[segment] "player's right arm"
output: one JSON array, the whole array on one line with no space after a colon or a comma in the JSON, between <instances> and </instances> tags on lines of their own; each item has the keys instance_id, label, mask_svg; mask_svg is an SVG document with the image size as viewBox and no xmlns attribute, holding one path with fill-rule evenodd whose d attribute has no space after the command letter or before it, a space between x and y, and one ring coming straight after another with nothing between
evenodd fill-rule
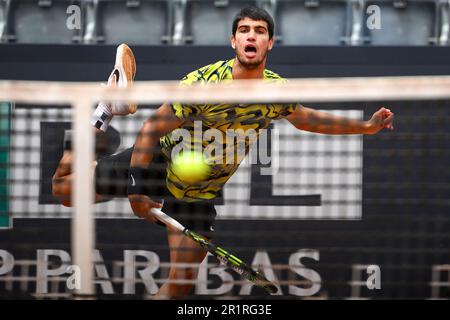
<instances>
[{"instance_id":1,"label":"player's right arm","mask_svg":"<svg viewBox=\"0 0 450 320\"><path fill-rule=\"evenodd\" d=\"M128 188L128 197L134 214L142 218L149 218L148 214L151 208L160 208L161 204L154 201L149 197L141 193L142 183L140 173L148 168L153 158L153 151L159 143L160 138L180 127L182 120L174 114L171 104L165 103L159 107L151 117L145 122L138 135L135 144L130 163L130 174Z\"/></svg>"}]
</instances>

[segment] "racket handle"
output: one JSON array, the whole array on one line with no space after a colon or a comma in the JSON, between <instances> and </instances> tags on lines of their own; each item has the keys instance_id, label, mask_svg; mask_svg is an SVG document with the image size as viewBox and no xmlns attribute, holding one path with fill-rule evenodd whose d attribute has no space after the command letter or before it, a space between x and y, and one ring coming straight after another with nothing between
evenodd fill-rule
<instances>
[{"instance_id":1,"label":"racket handle","mask_svg":"<svg viewBox=\"0 0 450 320\"><path fill-rule=\"evenodd\" d=\"M150 211L156 218L167 226L169 226L183 233L186 228L177 221L160 210L156 208L152 208Z\"/></svg>"}]
</instances>

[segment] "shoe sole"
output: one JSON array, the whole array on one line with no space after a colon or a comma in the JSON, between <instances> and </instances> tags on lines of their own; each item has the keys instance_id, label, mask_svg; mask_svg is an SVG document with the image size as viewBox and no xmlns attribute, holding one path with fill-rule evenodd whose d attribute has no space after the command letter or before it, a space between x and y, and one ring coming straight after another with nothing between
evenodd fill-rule
<instances>
[{"instance_id":1,"label":"shoe sole","mask_svg":"<svg viewBox=\"0 0 450 320\"><path fill-rule=\"evenodd\" d=\"M132 85L136 72L136 63L134 55L130 47L126 44L122 44L117 47L116 55L115 68L121 70L118 72L123 72L127 81L126 86ZM128 111L132 114L137 111L137 105L134 103L130 103L128 106Z\"/></svg>"}]
</instances>

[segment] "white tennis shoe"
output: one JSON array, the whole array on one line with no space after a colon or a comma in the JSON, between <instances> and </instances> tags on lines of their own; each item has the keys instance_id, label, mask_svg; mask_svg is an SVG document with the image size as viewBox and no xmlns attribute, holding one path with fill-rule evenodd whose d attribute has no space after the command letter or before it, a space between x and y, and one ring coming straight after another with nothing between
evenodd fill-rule
<instances>
[{"instance_id":1,"label":"white tennis shoe","mask_svg":"<svg viewBox=\"0 0 450 320\"><path fill-rule=\"evenodd\" d=\"M116 53L116 59L114 68L109 77L108 82L108 86L127 87L132 85L136 72L136 64L133 52L129 46L125 44L122 44L118 46ZM126 115L135 113L137 110L137 106L135 103L125 104L117 102L114 102L110 104L112 115Z\"/></svg>"}]
</instances>

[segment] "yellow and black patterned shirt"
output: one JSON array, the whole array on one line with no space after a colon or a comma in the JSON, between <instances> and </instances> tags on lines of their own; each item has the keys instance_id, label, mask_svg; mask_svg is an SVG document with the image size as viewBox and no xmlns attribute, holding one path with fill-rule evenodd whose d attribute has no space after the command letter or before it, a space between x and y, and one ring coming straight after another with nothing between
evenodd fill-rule
<instances>
[{"instance_id":1,"label":"yellow and black patterned shirt","mask_svg":"<svg viewBox=\"0 0 450 320\"><path fill-rule=\"evenodd\" d=\"M251 144L257 139L263 129L267 129L271 121L284 118L301 105L297 104L193 104L171 103L175 115L183 121L181 128L161 138L160 143L162 147L163 153L167 160L167 187L176 198L188 201L192 201L215 198L226 182L234 173L243 159L242 154L247 155ZM190 144L197 143L205 149L214 145L224 152L210 152L207 159L211 164L211 171L207 180L199 182L193 185L185 182L174 174L172 167L171 153L174 146L181 147L180 143ZM224 61L219 61L201 68L188 74L181 80L180 85L190 85L194 83L212 83L232 80L232 68L234 59ZM264 79L269 81L286 82L277 73L264 69ZM175 139L173 134L178 135L180 129L184 129L190 132L191 139ZM230 142L219 146L217 136L221 136L223 140L221 144L225 141ZM229 132L241 135L241 139L233 139Z\"/></svg>"}]
</instances>

